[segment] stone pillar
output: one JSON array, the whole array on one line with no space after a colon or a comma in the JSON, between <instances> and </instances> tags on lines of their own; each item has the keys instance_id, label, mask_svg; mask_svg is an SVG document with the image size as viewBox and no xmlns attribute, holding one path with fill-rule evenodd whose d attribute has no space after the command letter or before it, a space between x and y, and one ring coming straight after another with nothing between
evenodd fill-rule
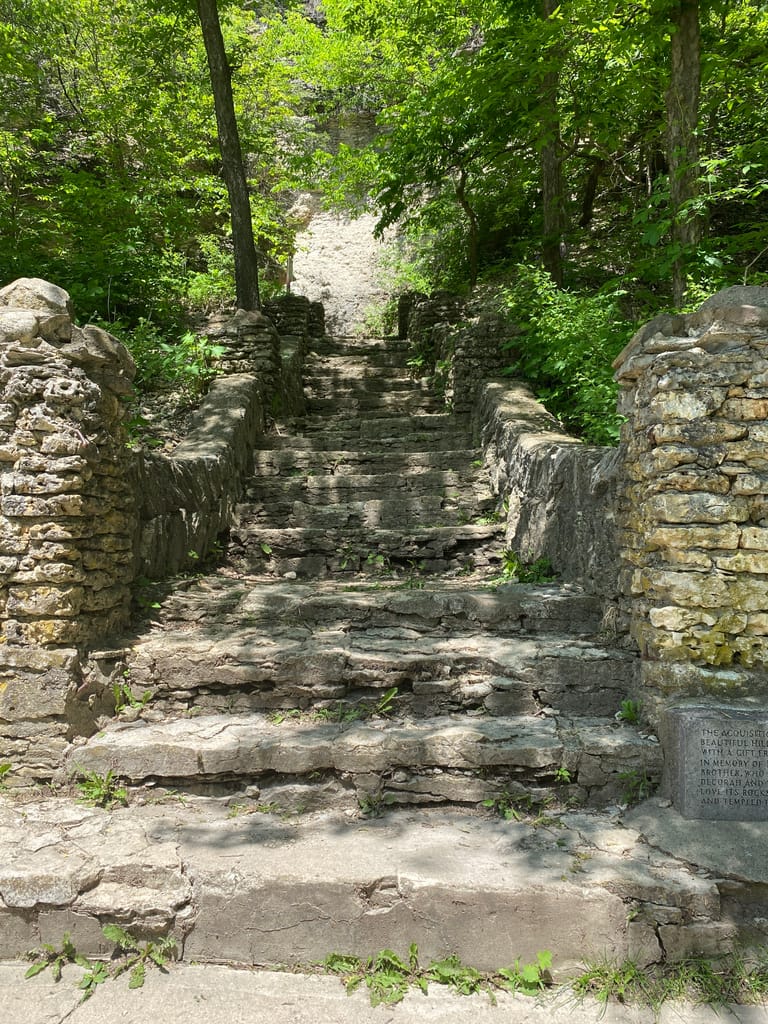
<instances>
[{"instance_id":1,"label":"stone pillar","mask_svg":"<svg viewBox=\"0 0 768 1024\"><path fill-rule=\"evenodd\" d=\"M130 391L135 367L125 347L99 328L73 326L67 292L39 279L22 279L0 290L0 626L0 760L35 762L43 770L55 763L67 729L68 706L77 682L78 651L126 621L129 611L135 525L122 424L124 406L120 398Z\"/></svg>"},{"instance_id":2,"label":"stone pillar","mask_svg":"<svg viewBox=\"0 0 768 1024\"><path fill-rule=\"evenodd\" d=\"M618 507L622 561L622 591L642 660L643 701L650 719L658 721L662 708L677 698L705 695L733 699L768 693L768 313L768 288L736 288L717 293L690 316L659 316L636 334L615 364L621 389L620 410L627 418L622 434L623 484Z\"/></svg>"},{"instance_id":3,"label":"stone pillar","mask_svg":"<svg viewBox=\"0 0 768 1024\"><path fill-rule=\"evenodd\" d=\"M208 340L221 347L221 353L216 360L216 366L225 374L254 374L258 379L262 396L270 396L278 390L281 372L280 341L277 330L271 320L261 312L238 310L212 314L200 330Z\"/></svg>"}]
</instances>

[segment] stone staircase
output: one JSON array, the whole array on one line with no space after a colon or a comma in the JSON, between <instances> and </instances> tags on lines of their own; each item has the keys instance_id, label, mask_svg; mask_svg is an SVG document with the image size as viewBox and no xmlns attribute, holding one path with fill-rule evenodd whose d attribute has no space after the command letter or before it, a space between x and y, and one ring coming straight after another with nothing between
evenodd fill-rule
<instances>
[{"instance_id":1,"label":"stone staircase","mask_svg":"<svg viewBox=\"0 0 768 1024\"><path fill-rule=\"evenodd\" d=\"M147 706L126 706L94 736L72 742L65 774L127 787L130 805L104 812L61 795L33 806L0 804L0 956L72 933L83 952L99 951L99 923L114 920L140 933L174 932L186 959L294 965L341 950L364 955L417 942L424 957L454 954L486 970L551 949L561 971L589 956L632 956L648 964L682 948L703 920L720 940L720 893L712 880L644 842L643 834L622 821L619 803L644 794L660 772L659 744L614 716L633 685L637 659L602 633L600 602L565 582L520 585L503 578L504 533L466 417L450 415L427 386L408 375L402 342L344 339L322 343L307 362L307 416L276 426L255 455L254 476L235 518L226 556L218 568L148 592L144 604L156 605L123 643L93 655L91 680L118 681L136 697L151 692Z\"/></svg>"},{"instance_id":2,"label":"stone staircase","mask_svg":"<svg viewBox=\"0 0 768 1024\"><path fill-rule=\"evenodd\" d=\"M479 451L466 447L472 432L466 417L451 416L423 382L413 381L403 367L405 343L344 340L326 344L308 363L306 417L266 437L245 502L236 511L226 564L219 573L189 583L165 601L158 622L134 646L124 668L132 688L154 694L149 711L133 722L116 723L70 754L71 770L109 771L130 782L214 795L250 793L263 805L290 811L328 809L370 812L397 805L438 804L511 810L561 806L602 806L620 799L632 781L658 774L658 744L613 717L632 686L635 658L600 637L600 602L570 586L499 583L504 539Z\"/></svg>"}]
</instances>

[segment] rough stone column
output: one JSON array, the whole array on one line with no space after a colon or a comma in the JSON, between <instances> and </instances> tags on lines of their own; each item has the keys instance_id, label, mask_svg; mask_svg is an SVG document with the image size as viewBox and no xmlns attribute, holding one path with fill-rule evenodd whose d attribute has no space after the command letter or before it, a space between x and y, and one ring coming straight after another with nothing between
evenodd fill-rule
<instances>
[{"instance_id":1,"label":"rough stone column","mask_svg":"<svg viewBox=\"0 0 768 1024\"><path fill-rule=\"evenodd\" d=\"M0 610L2 633L0 648L0 760L24 761L30 769L54 766L64 742L79 660L78 651L125 621L129 609L134 531L133 497L127 479L121 396L130 391L135 367L125 347L97 327L78 328L72 324L69 296L62 289L38 279L22 279L0 290Z\"/></svg>"},{"instance_id":2,"label":"rough stone column","mask_svg":"<svg viewBox=\"0 0 768 1024\"><path fill-rule=\"evenodd\" d=\"M280 338L274 325L268 317L257 311L238 310L212 314L200 330L208 339L221 347L222 351L216 362L221 371L226 374L252 373L259 379L261 395L273 395L279 386L281 369L280 348Z\"/></svg>"},{"instance_id":3,"label":"rough stone column","mask_svg":"<svg viewBox=\"0 0 768 1024\"><path fill-rule=\"evenodd\" d=\"M621 389L620 409L627 418L622 434L623 486L619 501L622 590L642 659L643 698L652 720L670 698L707 694L731 698L765 693L768 689L768 305L768 288L734 288L716 294L690 316L659 316L637 333L615 364Z\"/></svg>"}]
</instances>

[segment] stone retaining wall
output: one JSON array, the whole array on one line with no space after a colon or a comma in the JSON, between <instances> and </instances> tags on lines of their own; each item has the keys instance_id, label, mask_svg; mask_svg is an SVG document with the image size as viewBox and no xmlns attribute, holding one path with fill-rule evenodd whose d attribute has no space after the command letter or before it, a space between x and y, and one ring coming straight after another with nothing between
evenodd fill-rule
<instances>
[{"instance_id":1,"label":"stone retaining wall","mask_svg":"<svg viewBox=\"0 0 768 1024\"><path fill-rule=\"evenodd\" d=\"M734 288L715 295L690 316L659 316L637 333L615 363L621 388L620 410L628 417L622 433L623 482L618 505L622 559L622 590L643 660L643 677L650 708L676 696L709 693L731 697L768 692L768 357L768 288Z\"/></svg>"},{"instance_id":2,"label":"stone retaining wall","mask_svg":"<svg viewBox=\"0 0 768 1024\"><path fill-rule=\"evenodd\" d=\"M252 466L252 451L270 408L281 402L298 412L303 399L300 375L311 323L316 331L323 320L305 299L291 302L296 333L283 352L273 323L264 315L239 311L213 316L203 332L223 347L220 364L226 375L216 380L197 413L190 434L171 456L129 451L123 421L135 369L125 346L100 328L73 326L68 294L61 289L39 279L23 279L0 290L0 674L0 761L13 761L15 779L52 776L71 737L92 730L97 709L89 698L87 653L128 622L132 583L139 577L163 578L194 564L225 530Z\"/></svg>"},{"instance_id":3,"label":"stone retaining wall","mask_svg":"<svg viewBox=\"0 0 768 1024\"><path fill-rule=\"evenodd\" d=\"M616 449L588 446L563 432L557 420L535 399L527 386L519 381L491 381L481 389L475 414L476 432L490 471L492 488L506 508L506 545L527 562L546 556L564 581L574 581L609 601L616 599L619 568L615 515L614 511L619 467Z\"/></svg>"}]
</instances>

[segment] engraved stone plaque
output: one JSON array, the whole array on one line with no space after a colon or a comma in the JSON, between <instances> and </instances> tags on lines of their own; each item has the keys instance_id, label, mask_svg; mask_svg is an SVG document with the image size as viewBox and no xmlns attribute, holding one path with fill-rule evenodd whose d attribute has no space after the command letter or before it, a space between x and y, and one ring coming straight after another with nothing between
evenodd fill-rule
<instances>
[{"instance_id":1,"label":"engraved stone plaque","mask_svg":"<svg viewBox=\"0 0 768 1024\"><path fill-rule=\"evenodd\" d=\"M665 728L665 782L674 805L684 818L743 821L768 821L768 708L699 700L685 702L667 709Z\"/></svg>"}]
</instances>

